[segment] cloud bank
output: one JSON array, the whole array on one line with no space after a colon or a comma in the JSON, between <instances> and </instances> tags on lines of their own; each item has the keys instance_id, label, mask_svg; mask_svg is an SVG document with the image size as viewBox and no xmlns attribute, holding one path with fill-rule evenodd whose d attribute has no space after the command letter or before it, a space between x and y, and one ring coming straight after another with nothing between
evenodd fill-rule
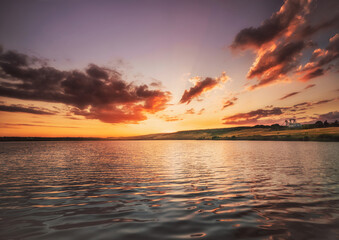
<instances>
[{"instance_id":1,"label":"cloud bank","mask_svg":"<svg viewBox=\"0 0 339 240\"><path fill-rule=\"evenodd\" d=\"M325 29L335 28L339 29L339 14L334 11L329 11L320 6L325 5L327 1L297 0L285 0L279 11L274 13L270 18L265 20L259 27L251 27L241 30L236 36L230 47L233 51L241 51L251 49L255 52L256 58L247 75L248 79L257 79L257 83L249 87L250 90L288 80L288 74L295 72L300 64L300 59L305 49L315 47L316 45L310 37ZM328 46L324 49L315 49L309 62L303 67L299 67L298 72L304 74L299 80L306 81L323 75L333 67L328 65L339 57L338 46L338 41L339 35L337 34L331 38ZM333 3L333 5L339 8L339 1ZM312 19L317 19L317 23L314 25ZM320 11L321 18L315 14Z\"/></svg>"},{"instance_id":2,"label":"cloud bank","mask_svg":"<svg viewBox=\"0 0 339 240\"><path fill-rule=\"evenodd\" d=\"M284 107L277 107L269 106L264 109L259 109L243 113L239 113L229 116L223 117L223 124L238 125L243 125L264 124L271 124L277 122L277 120L274 120L274 117L278 116L280 117L279 122L281 118L289 118L298 114L304 114L306 110L312 109L316 106L328 103L337 100L335 97L331 99L326 99L318 101L312 102L304 102L296 104L292 106Z\"/></svg>"},{"instance_id":3,"label":"cloud bank","mask_svg":"<svg viewBox=\"0 0 339 240\"><path fill-rule=\"evenodd\" d=\"M162 91L158 89L151 89L151 87L145 84L137 85L133 83L129 83L122 79L122 75L117 70L97 66L94 64L89 64L85 71L76 70L68 71L64 71L48 66L45 62L33 57L13 51L8 51L4 52L0 48L0 96L26 100L30 100L65 104L71 107L71 112L76 115L80 115L90 119L97 119L103 122L110 123L136 123L147 119L147 114L152 114L165 109L171 98L171 93L167 91ZM38 114L39 112L34 110L16 109L18 111ZM7 107L7 111L14 111L15 107ZM39 114L45 114L43 111Z\"/></svg>"}]
</instances>

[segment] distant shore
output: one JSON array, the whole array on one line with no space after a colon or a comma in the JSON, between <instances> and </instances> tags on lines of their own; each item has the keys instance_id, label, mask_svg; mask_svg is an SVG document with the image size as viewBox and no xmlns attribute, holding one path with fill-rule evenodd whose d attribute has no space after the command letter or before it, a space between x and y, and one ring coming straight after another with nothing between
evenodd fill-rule
<instances>
[{"instance_id":1,"label":"distant shore","mask_svg":"<svg viewBox=\"0 0 339 240\"><path fill-rule=\"evenodd\" d=\"M269 126L256 126L254 127L242 127L228 128L210 129L198 130L180 131L172 133L163 133L146 135L129 137L112 138L64 137L0 137L0 142L17 141L104 141L127 140L255 140L278 141L314 141L339 142L339 127L306 128L292 128Z\"/></svg>"},{"instance_id":2,"label":"distant shore","mask_svg":"<svg viewBox=\"0 0 339 240\"><path fill-rule=\"evenodd\" d=\"M201 130L183 131L172 133L154 134L135 137L129 137L124 139L137 140L258 140L281 141L339 141L339 127L309 128L288 128L284 127L258 126L253 127L240 127L232 128L210 129Z\"/></svg>"}]
</instances>

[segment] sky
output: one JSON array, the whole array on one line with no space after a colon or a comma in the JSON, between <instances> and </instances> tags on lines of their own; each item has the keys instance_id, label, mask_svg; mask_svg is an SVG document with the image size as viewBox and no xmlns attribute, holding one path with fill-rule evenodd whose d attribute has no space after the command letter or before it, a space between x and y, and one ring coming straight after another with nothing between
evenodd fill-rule
<instances>
[{"instance_id":1,"label":"sky","mask_svg":"<svg viewBox=\"0 0 339 240\"><path fill-rule=\"evenodd\" d=\"M186 130L276 124L284 124L285 119L294 118L300 123L313 123L318 120L332 122L339 119L339 2L335 0L172 0L95 0L1 0L0 5L0 136L87 137L117 137Z\"/></svg>"}]
</instances>

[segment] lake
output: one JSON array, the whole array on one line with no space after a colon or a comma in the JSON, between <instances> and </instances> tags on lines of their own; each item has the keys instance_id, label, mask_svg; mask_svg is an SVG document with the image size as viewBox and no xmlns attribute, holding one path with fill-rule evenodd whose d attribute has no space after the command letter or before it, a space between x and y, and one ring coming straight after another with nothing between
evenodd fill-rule
<instances>
[{"instance_id":1,"label":"lake","mask_svg":"<svg viewBox=\"0 0 339 240\"><path fill-rule=\"evenodd\" d=\"M291 239L339 239L339 143L332 142L224 141L91 141L75 142L0 142L0 239L150 239Z\"/></svg>"}]
</instances>

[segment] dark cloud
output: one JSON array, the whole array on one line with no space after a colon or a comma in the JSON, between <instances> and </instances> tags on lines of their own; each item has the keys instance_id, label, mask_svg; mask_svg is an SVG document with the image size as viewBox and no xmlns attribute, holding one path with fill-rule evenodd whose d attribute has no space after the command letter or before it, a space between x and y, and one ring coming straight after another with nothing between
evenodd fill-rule
<instances>
[{"instance_id":1,"label":"dark cloud","mask_svg":"<svg viewBox=\"0 0 339 240\"><path fill-rule=\"evenodd\" d=\"M315 87L317 85L315 84L311 84L307 85L304 89L304 90Z\"/></svg>"},{"instance_id":2,"label":"dark cloud","mask_svg":"<svg viewBox=\"0 0 339 240\"><path fill-rule=\"evenodd\" d=\"M312 105L317 105L326 103L331 102L337 99L333 98L333 99L329 99L318 101L313 103Z\"/></svg>"},{"instance_id":3,"label":"dark cloud","mask_svg":"<svg viewBox=\"0 0 339 240\"><path fill-rule=\"evenodd\" d=\"M303 16L307 10L309 4L307 0L286 0L284 4L279 11L273 14L270 18L266 20L258 27L252 27L246 28L240 31L236 36L231 46L232 49L245 49L250 47L255 48L259 48L264 44L269 42L287 33L297 26L302 20L301 16Z\"/></svg>"},{"instance_id":4,"label":"dark cloud","mask_svg":"<svg viewBox=\"0 0 339 240\"><path fill-rule=\"evenodd\" d=\"M305 114L305 110L306 111L318 105L325 104L337 100L335 97L331 99L326 99L314 102L304 102L296 104L292 106L283 107L279 107L267 106L271 108L259 109L244 113L239 113L229 116L223 117L223 124L238 125L243 125L266 124L271 124L277 121L271 119L275 116L278 116L287 118L294 117L299 114Z\"/></svg>"},{"instance_id":5,"label":"dark cloud","mask_svg":"<svg viewBox=\"0 0 339 240\"><path fill-rule=\"evenodd\" d=\"M180 101L180 103L185 103L189 104L193 99L198 97L205 92L212 89L217 86L222 82L223 82L227 81L228 77L227 77L224 72L221 77L217 78L212 78L208 77L203 80L199 80L195 82L195 85L188 90L185 90L185 91Z\"/></svg>"},{"instance_id":6,"label":"dark cloud","mask_svg":"<svg viewBox=\"0 0 339 240\"><path fill-rule=\"evenodd\" d=\"M330 112L323 114L319 114L317 118L317 119L323 121L327 120L328 121L332 121L339 120L339 112L337 111L333 111L335 112Z\"/></svg>"},{"instance_id":7,"label":"dark cloud","mask_svg":"<svg viewBox=\"0 0 339 240\"><path fill-rule=\"evenodd\" d=\"M326 99L318 101L312 102L304 102L296 104L290 107L286 108L287 111L296 112L300 113L300 112L308 110L313 108L318 105L325 104L336 100L336 98L331 98L333 99Z\"/></svg>"},{"instance_id":8,"label":"dark cloud","mask_svg":"<svg viewBox=\"0 0 339 240\"><path fill-rule=\"evenodd\" d=\"M294 96L302 92L303 91L304 91L317 85L313 84L309 84L311 85L308 85L303 89L300 91L298 91L287 94L284 96L280 98L279 99L279 100L283 100L290 97Z\"/></svg>"},{"instance_id":9,"label":"dark cloud","mask_svg":"<svg viewBox=\"0 0 339 240\"><path fill-rule=\"evenodd\" d=\"M80 127L68 126L52 125L33 124L23 124L9 123L5 123L1 124L0 122L0 129L1 127L6 128L12 128L29 127L44 127L51 128L49 127L58 128L78 128Z\"/></svg>"},{"instance_id":10,"label":"dark cloud","mask_svg":"<svg viewBox=\"0 0 339 240\"><path fill-rule=\"evenodd\" d=\"M303 50L307 46L302 40L297 42L291 42L284 45L280 45L272 51L268 51L259 58L255 66L251 68L248 74L248 78L252 78L256 76L260 77L267 75L271 75L272 68L275 74L285 73L291 68L287 66L295 56ZM281 71L275 73L275 70L278 66ZM287 69L284 72L283 69Z\"/></svg>"},{"instance_id":11,"label":"dark cloud","mask_svg":"<svg viewBox=\"0 0 339 240\"><path fill-rule=\"evenodd\" d=\"M311 104L308 102L303 102L301 103L296 104L292 107L298 107L305 106Z\"/></svg>"},{"instance_id":12,"label":"dark cloud","mask_svg":"<svg viewBox=\"0 0 339 240\"><path fill-rule=\"evenodd\" d=\"M260 82L250 88L253 89L267 85L285 77L286 74L297 67L300 54L303 49L304 49L311 44L303 41L298 41L296 42L290 42L284 45L282 44L278 45L274 50L270 51L265 51L264 53L257 57L256 63L255 63L246 76L250 79L257 77Z\"/></svg>"},{"instance_id":13,"label":"dark cloud","mask_svg":"<svg viewBox=\"0 0 339 240\"><path fill-rule=\"evenodd\" d=\"M250 90L280 82L288 79L288 74L294 71L298 65L303 52L308 47L313 47L317 45L309 38L324 29L339 28L339 14L331 9L339 7L338 1L285 0L279 11L275 13L258 27L245 28L238 33L230 48L234 50L245 50L251 48L255 50L257 56L247 76L248 79L257 78L258 83L253 85L248 88ZM314 51L310 61L303 69L297 71L305 75L299 79L303 81L307 81L311 79L325 74L331 67L325 68L321 67L328 64L339 57L337 40L334 36L330 41L330 45L324 50L319 49Z\"/></svg>"},{"instance_id":14,"label":"dark cloud","mask_svg":"<svg viewBox=\"0 0 339 240\"><path fill-rule=\"evenodd\" d=\"M0 77L4 80L0 80L0 96L28 100L35 100L49 102L61 103L73 106L72 112L77 115L81 115L91 119L98 119L104 122L111 123L135 123L147 119L146 113L154 113L165 109L171 97L170 92L158 90L150 90L148 85L136 85L123 80L120 73L113 69L103 68L90 63L85 72L77 70L69 71L61 71L52 67L42 64L38 59L30 57L26 55L12 51L8 51L0 53Z\"/></svg>"},{"instance_id":15,"label":"dark cloud","mask_svg":"<svg viewBox=\"0 0 339 240\"><path fill-rule=\"evenodd\" d=\"M310 36L322 30L334 27L339 27L339 14L338 14L333 17L329 19L319 23L315 24L316 25L307 24L301 28L300 32L297 33L300 35L300 38L305 38ZM338 5L337 7L339 7Z\"/></svg>"},{"instance_id":16,"label":"dark cloud","mask_svg":"<svg viewBox=\"0 0 339 240\"><path fill-rule=\"evenodd\" d=\"M222 110L228 107L233 106L238 99L237 97L232 97L234 98L225 101L223 105Z\"/></svg>"},{"instance_id":17,"label":"dark cloud","mask_svg":"<svg viewBox=\"0 0 339 240\"><path fill-rule=\"evenodd\" d=\"M305 81L324 75L325 73L331 69L331 66L325 67L325 66L338 59L339 57L339 34L337 34L330 38L328 46L324 49L317 48L319 49L314 50L309 62L298 72L301 73L306 73L305 75L300 78L300 80Z\"/></svg>"},{"instance_id":18,"label":"dark cloud","mask_svg":"<svg viewBox=\"0 0 339 240\"><path fill-rule=\"evenodd\" d=\"M279 100L283 100L290 97L294 96L300 93L301 92L293 92L291 93L290 93L280 98Z\"/></svg>"},{"instance_id":19,"label":"dark cloud","mask_svg":"<svg viewBox=\"0 0 339 240\"><path fill-rule=\"evenodd\" d=\"M162 82L154 79L153 82L150 83L150 86L154 87L159 88L163 87Z\"/></svg>"},{"instance_id":20,"label":"dark cloud","mask_svg":"<svg viewBox=\"0 0 339 240\"><path fill-rule=\"evenodd\" d=\"M52 112L51 112L47 110L42 109L35 107L26 107L19 105L0 105L0 111L9 112L15 112L28 113L42 115L52 115L56 113Z\"/></svg>"},{"instance_id":21,"label":"dark cloud","mask_svg":"<svg viewBox=\"0 0 339 240\"><path fill-rule=\"evenodd\" d=\"M271 116L277 116L283 114L283 108L275 107L276 108L268 109L260 109L253 111L252 111L245 113L240 113L226 117L223 118L224 124L241 125L256 124L260 119Z\"/></svg>"},{"instance_id":22,"label":"dark cloud","mask_svg":"<svg viewBox=\"0 0 339 240\"><path fill-rule=\"evenodd\" d=\"M103 79L107 80L109 78L109 74L107 73L111 70L107 69L101 68L93 64L90 64L86 70L86 72L88 75L89 76L98 79ZM116 74L120 75L119 73L115 72Z\"/></svg>"},{"instance_id":23,"label":"dark cloud","mask_svg":"<svg viewBox=\"0 0 339 240\"><path fill-rule=\"evenodd\" d=\"M324 70L322 68L319 68L315 69L311 71L310 71L302 77L300 79L301 81L305 81L305 82L310 80L311 79L324 75Z\"/></svg>"},{"instance_id":24,"label":"dark cloud","mask_svg":"<svg viewBox=\"0 0 339 240\"><path fill-rule=\"evenodd\" d=\"M193 99L201 95L202 93L211 89L218 85L218 81L215 79L211 78L207 78L203 80L198 82L197 83L193 88L192 86L189 90L185 90L185 91L180 101L180 103L185 103L189 104L192 100Z\"/></svg>"}]
</instances>

